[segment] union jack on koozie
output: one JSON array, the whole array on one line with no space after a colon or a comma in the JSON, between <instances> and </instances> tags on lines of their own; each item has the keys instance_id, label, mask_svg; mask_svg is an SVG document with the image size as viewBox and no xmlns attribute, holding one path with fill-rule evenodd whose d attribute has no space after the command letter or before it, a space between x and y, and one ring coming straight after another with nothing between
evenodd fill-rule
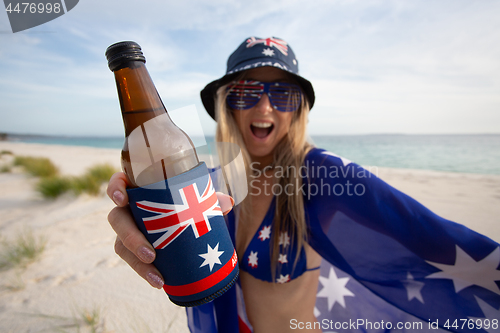
<instances>
[{"instance_id":1,"label":"union jack on koozie","mask_svg":"<svg viewBox=\"0 0 500 333\"><path fill-rule=\"evenodd\" d=\"M267 38L263 39L252 37L246 40L247 44L247 48L252 47L257 44L263 44L267 46L274 47L275 47L282 53L286 56L288 55L288 45L286 41L272 37Z\"/></svg>"},{"instance_id":2,"label":"union jack on koozie","mask_svg":"<svg viewBox=\"0 0 500 333\"><path fill-rule=\"evenodd\" d=\"M201 195L199 191L196 182L180 189L179 192L182 200L182 204L169 204L146 201L141 201L136 203L137 207L145 211L158 214L158 215L143 218L144 224L149 234L165 233L152 244L156 249L164 249L184 231L191 225L195 238L199 238L207 233L212 229L209 220L209 216L222 216L222 212L219 206L216 194L209 176L206 187Z\"/></svg>"}]
</instances>

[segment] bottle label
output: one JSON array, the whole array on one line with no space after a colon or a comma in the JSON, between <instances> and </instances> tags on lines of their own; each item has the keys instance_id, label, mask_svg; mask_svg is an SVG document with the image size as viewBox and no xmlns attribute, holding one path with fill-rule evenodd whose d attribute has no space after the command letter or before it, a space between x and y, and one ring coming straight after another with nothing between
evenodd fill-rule
<instances>
[{"instance_id":1,"label":"bottle label","mask_svg":"<svg viewBox=\"0 0 500 333\"><path fill-rule=\"evenodd\" d=\"M164 289L174 303L188 306L206 299L210 300L220 294L233 283L238 273L237 256L233 245L209 174L204 162L189 171L164 181L143 187L127 190L132 213L139 228L156 250L155 265L163 276L165 282Z\"/></svg>"}]
</instances>

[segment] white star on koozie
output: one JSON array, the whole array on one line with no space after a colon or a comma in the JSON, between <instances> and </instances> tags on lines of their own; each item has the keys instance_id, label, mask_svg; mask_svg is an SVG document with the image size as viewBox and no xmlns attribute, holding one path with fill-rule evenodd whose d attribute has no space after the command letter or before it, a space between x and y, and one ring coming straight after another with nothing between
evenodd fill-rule
<instances>
[{"instance_id":1,"label":"white star on koozie","mask_svg":"<svg viewBox=\"0 0 500 333\"><path fill-rule=\"evenodd\" d=\"M407 291L408 299L408 301L410 301L415 298L415 299L419 300L424 305L424 301L421 292L421 290L425 284L425 283L419 281L415 281L414 278L410 272L408 272L407 275L407 279L402 281L402 282L405 287Z\"/></svg>"},{"instance_id":2,"label":"white star on koozie","mask_svg":"<svg viewBox=\"0 0 500 333\"><path fill-rule=\"evenodd\" d=\"M339 303L344 309L346 306L344 296L355 296L352 292L345 287L349 279L348 277L338 278L333 268L331 266L330 269L329 276L327 277L320 276L319 279L323 287L318 293L316 297L323 297L327 298L329 312L331 310L335 303Z\"/></svg>"},{"instance_id":3,"label":"white star on koozie","mask_svg":"<svg viewBox=\"0 0 500 333\"><path fill-rule=\"evenodd\" d=\"M500 280L500 272L497 268L500 262L500 247L498 247L487 256L479 261L476 261L457 245L456 248L456 258L454 266L426 261L427 263L442 270L440 271L429 275L425 278L440 279L452 279L456 293L470 286L475 285L482 287L500 295L500 290L495 281Z\"/></svg>"},{"instance_id":4,"label":"white star on koozie","mask_svg":"<svg viewBox=\"0 0 500 333\"><path fill-rule=\"evenodd\" d=\"M225 251L218 251L219 243L213 248L212 249L208 243L207 246L207 253L203 254L199 254L200 257L204 258L204 262L201 264L200 268L204 266L209 265L210 270L211 272L215 264L219 264L222 265L222 264L219 258L224 252Z\"/></svg>"},{"instance_id":5,"label":"white star on koozie","mask_svg":"<svg viewBox=\"0 0 500 333\"><path fill-rule=\"evenodd\" d=\"M274 56L274 50L273 50L269 48L265 49L264 48L262 53L266 56Z\"/></svg>"}]
</instances>

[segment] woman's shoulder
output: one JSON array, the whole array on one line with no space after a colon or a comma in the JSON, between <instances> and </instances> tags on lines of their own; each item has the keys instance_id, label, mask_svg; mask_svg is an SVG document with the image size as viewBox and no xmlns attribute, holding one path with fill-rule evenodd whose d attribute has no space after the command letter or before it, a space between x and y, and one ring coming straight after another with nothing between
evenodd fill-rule
<instances>
[{"instance_id":1,"label":"woman's shoulder","mask_svg":"<svg viewBox=\"0 0 500 333\"><path fill-rule=\"evenodd\" d=\"M336 182L340 179L350 180L358 182L363 181L367 178L378 178L370 171L346 158L324 149L314 147L307 154L304 161L301 172L302 178L307 174L308 181L313 183L318 181L331 183Z\"/></svg>"},{"instance_id":2,"label":"woman's shoulder","mask_svg":"<svg viewBox=\"0 0 500 333\"><path fill-rule=\"evenodd\" d=\"M312 147L307 154L304 161L304 165L313 164L317 165L334 166L347 166L353 162L344 157L338 155L333 152L320 148L316 147Z\"/></svg>"}]
</instances>

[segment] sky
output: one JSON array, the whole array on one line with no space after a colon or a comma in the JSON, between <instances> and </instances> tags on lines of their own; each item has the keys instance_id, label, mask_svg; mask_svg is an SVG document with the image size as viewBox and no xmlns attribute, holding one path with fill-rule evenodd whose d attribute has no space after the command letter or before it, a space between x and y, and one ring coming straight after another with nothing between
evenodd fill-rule
<instances>
[{"instance_id":1,"label":"sky","mask_svg":"<svg viewBox=\"0 0 500 333\"><path fill-rule=\"evenodd\" d=\"M123 136L123 127L113 74L108 68L104 53L108 46L118 41L133 40L141 45L147 61L146 65L167 109L180 119L188 115L174 111L182 108L196 111L205 134L212 135L216 126L202 106L198 92L208 83L225 75L227 57L248 37L280 37L288 42L298 58L300 74L312 82L316 93L316 102L310 114L308 128L311 135L379 134L383 133L430 134L500 133L500 1L444 0L345 0L283 1L179 0L80 0L76 7L59 18L28 30L13 34L5 11L0 12L0 132L27 134L90 136ZM190 121L180 121L186 127L190 127Z\"/></svg>"}]
</instances>

